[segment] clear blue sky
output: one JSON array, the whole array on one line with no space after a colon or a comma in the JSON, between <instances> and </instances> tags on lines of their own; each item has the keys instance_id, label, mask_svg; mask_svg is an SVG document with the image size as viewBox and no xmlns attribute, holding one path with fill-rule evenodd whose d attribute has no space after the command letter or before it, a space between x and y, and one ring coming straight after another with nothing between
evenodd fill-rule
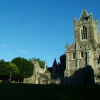
<instances>
[{"instance_id":1,"label":"clear blue sky","mask_svg":"<svg viewBox=\"0 0 100 100\"><path fill-rule=\"evenodd\" d=\"M100 28L100 0L73 0L0 0L0 32L1 36L0 41L0 60L3 59L6 61L10 61L17 57L25 58L25 59L29 60L29 58L39 58L42 60L46 60L48 68L49 67L51 67L56 56L57 63L58 62L60 62L59 58L61 57L59 56L65 53L65 47L68 41L69 45L71 45L74 41L74 26L73 17L77 16L76 17L78 21L81 14L84 8L83 2L84 4L85 2L85 7L88 13L91 12L93 13L93 18L94 20L98 19L99 30Z\"/></svg>"}]
</instances>

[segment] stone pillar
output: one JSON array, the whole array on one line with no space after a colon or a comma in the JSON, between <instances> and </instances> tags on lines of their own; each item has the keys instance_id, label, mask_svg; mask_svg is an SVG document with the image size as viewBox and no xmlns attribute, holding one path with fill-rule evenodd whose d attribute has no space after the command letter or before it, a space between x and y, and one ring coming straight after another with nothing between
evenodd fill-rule
<instances>
[{"instance_id":1,"label":"stone pillar","mask_svg":"<svg viewBox=\"0 0 100 100\"><path fill-rule=\"evenodd\" d=\"M87 65L90 65L90 63L91 57L90 59L91 56L89 51L87 51Z\"/></svg>"},{"instance_id":2,"label":"stone pillar","mask_svg":"<svg viewBox=\"0 0 100 100\"><path fill-rule=\"evenodd\" d=\"M69 70L69 53L67 53L66 56L66 70Z\"/></svg>"},{"instance_id":3,"label":"stone pillar","mask_svg":"<svg viewBox=\"0 0 100 100\"><path fill-rule=\"evenodd\" d=\"M77 60L76 58L77 62L77 69L79 69L79 51L76 52Z\"/></svg>"},{"instance_id":4,"label":"stone pillar","mask_svg":"<svg viewBox=\"0 0 100 100\"><path fill-rule=\"evenodd\" d=\"M79 56L80 54L78 50L79 50L78 42L76 42L76 68L79 69Z\"/></svg>"}]
</instances>

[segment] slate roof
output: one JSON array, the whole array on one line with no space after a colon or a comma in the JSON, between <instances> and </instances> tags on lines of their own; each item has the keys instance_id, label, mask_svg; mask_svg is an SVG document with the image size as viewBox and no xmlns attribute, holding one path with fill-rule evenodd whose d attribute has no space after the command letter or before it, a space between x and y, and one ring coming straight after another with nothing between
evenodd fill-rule
<instances>
[{"instance_id":1,"label":"slate roof","mask_svg":"<svg viewBox=\"0 0 100 100\"><path fill-rule=\"evenodd\" d=\"M85 8L84 8L80 17L78 22L83 21L85 18L86 20L90 17L89 16Z\"/></svg>"}]
</instances>

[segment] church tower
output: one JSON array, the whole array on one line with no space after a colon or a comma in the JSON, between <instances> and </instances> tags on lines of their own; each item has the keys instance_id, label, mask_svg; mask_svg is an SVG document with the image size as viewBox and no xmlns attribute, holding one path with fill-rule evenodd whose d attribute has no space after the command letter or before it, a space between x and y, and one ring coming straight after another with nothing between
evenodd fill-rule
<instances>
[{"instance_id":1,"label":"church tower","mask_svg":"<svg viewBox=\"0 0 100 100\"><path fill-rule=\"evenodd\" d=\"M93 16L92 13L89 13L89 16L88 14L85 8L84 8L78 22L77 21L76 17L74 17L74 40L78 39L79 40L83 43L87 43L87 41L90 41L92 45L92 47L95 51L97 47L97 45L99 42L99 35L98 24L97 20L93 20Z\"/></svg>"}]
</instances>

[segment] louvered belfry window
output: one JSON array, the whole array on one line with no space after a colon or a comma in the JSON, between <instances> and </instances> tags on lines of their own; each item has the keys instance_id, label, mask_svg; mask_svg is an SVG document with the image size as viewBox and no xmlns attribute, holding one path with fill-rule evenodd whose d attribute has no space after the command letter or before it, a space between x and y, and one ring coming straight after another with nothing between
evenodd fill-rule
<instances>
[{"instance_id":1,"label":"louvered belfry window","mask_svg":"<svg viewBox=\"0 0 100 100\"><path fill-rule=\"evenodd\" d=\"M85 39L87 39L87 30L86 26L83 26L83 30L81 30L81 36L82 40Z\"/></svg>"},{"instance_id":2,"label":"louvered belfry window","mask_svg":"<svg viewBox=\"0 0 100 100\"><path fill-rule=\"evenodd\" d=\"M85 26L83 26L83 29L84 39L87 39L87 30Z\"/></svg>"}]
</instances>

